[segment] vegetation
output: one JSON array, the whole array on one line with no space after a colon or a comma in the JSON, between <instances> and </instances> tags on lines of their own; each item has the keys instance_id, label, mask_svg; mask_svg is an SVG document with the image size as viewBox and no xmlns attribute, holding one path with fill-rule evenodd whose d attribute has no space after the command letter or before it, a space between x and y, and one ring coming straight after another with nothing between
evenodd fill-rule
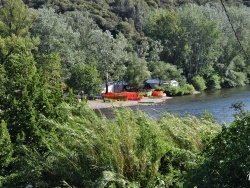
<instances>
[{"instance_id":1,"label":"vegetation","mask_svg":"<svg viewBox=\"0 0 250 188\"><path fill-rule=\"evenodd\" d=\"M165 92L163 93L165 93L169 96L176 96L189 95L194 93L195 91L195 89L193 85L189 84L182 84L178 86L172 86L168 85L166 86L162 86L156 87L156 90L160 90Z\"/></svg>"},{"instance_id":2,"label":"vegetation","mask_svg":"<svg viewBox=\"0 0 250 188\"><path fill-rule=\"evenodd\" d=\"M232 33L226 18L215 1L209 5L203 6L206 1L193 1L199 4L187 4L179 7L182 1L175 0L171 2L147 0L103 1L55 1L24 1L27 5L21 0L1 0L0 11L0 187L41 187L45 188L54 187L201 187L249 187L249 135L250 119L249 112L245 111L241 102L232 105L236 110L235 121L229 126L218 126L209 112L205 111L201 119L191 116L179 117L166 113L159 119L151 119L140 111L135 112L130 109L114 109L115 119L108 119L104 116L98 116L93 110L89 109L85 101L79 102L72 97L72 89L69 88L69 98L64 98L63 91L65 83L76 90L83 90L91 97L97 92L100 81L125 80L138 90L143 80L153 75L161 79L193 80L199 89L239 86L248 83L249 62ZM241 6L242 1L227 1L231 6L227 8L232 17L243 49L249 49L249 18L248 7ZM184 83L171 92L183 94L194 90L194 86Z\"/></svg>"},{"instance_id":3,"label":"vegetation","mask_svg":"<svg viewBox=\"0 0 250 188\"><path fill-rule=\"evenodd\" d=\"M191 187L195 186L202 187L247 187L250 185L249 180L249 171L248 167L249 161L249 153L247 149L249 146L249 121L249 113L239 118L239 117L228 127L222 125L222 130L220 134L219 134L207 144L202 153L203 159L197 163L197 167L192 170L191 176L188 180L187 187Z\"/></svg>"},{"instance_id":4,"label":"vegetation","mask_svg":"<svg viewBox=\"0 0 250 188\"><path fill-rule=\"evenodd\" d=\"M43 55L56 54L60 55L62 66L62 81L69 79L76 65L91 65L97 69L100 81L104 82L124 80L134 88L139 89L146 78L154 78L168 81L174 79L182 82L186 80L189 84L197 84L195 79L202 77L206 84L198 90L211 89L219 89L223 87L235 87L244 85L249 82L249 59L247 54L250 44L248 40L250 27L249 10L245 1L222 1L226 7L227 14L225 13L220 0L208 1L195 0L191 1L169 1L171 2L147 0L104 1L100 2L92 1L44 1L23 1L33 9L36 18L30 25L31 36L41 38L38 47L38 52ZM56 62L51 61L52 65ZM142 71L134 71L140 69Z\"/></svg>"},{"instance_id":5,"label":"vegetation","mask_svg":"<svg viewBox=\"0 0 250 188\"><path fill-rule=\"evenodd\" d=\"M99 117L90 109L86 105L82 104L72 107L64 103L58 108L59 117L55 119L49 119L43 116L40 121L44 126L49 127L50 131L41 130L40 134L44 144L44 150L39 152L37 149L24 144L22 140L18 140L20 151L16 148L15 143L5 142L6 146L1 154L1 158L4 162L1 168L1 182L4 187L10 187L14 186L24 187L28 186L41 187L53 187L67 185L78 187L106 187L112 185L116 187L138 186L141 187L153 187L159 185L163 182L169 185L182 184L186 173L193 165L197 153L201 150L203 137L213 136L220 130L219 126L208 121L204 120L199 120L193 117L180 118L167 114L159 120L151 120L144 114L140 113L136 114L131 110L128 109L116 110L116 120L109 120L104 117ZM6 129L6 124L2 123L1 128L5 136L0 138L4 139L8 139L8 133L11 130ZM13 153L11 153L13 147L15 152L22 152L16 155L16 160ZM15 167L15 171L9 170L10 167ZM15 166L19 164L20 169ZM37 173L28 173L32 171Z\"/></svg>"},{"instance_id":6,"label":"vegetation","mask_svg":"<svg viewBox=\"0 0 250 188\"><path fill-rule=\"evenodd\" d=\"M93 99L96 93L100 93L100 87L101 81L99 78L98 72L96 68L91 65L83 65L79 64L73 68L71 76L67 81L67 85L72 88L74 88L79 92L84 92L85 96L86 94L88 98L92 98Z\"/></svg>"},{"instance_id":7,"label":"vegetation","mask_svg":"<svg viewBox=\"0 0 250 188\"><path fill-rule=\"evenodd\" d=\"M202 78L204 77L199 76L195 76L194 78L193 76L192 83L196 90L201 91L205 90L206 88L206 83L204 79Z\"/></svg>"}]
</instances>

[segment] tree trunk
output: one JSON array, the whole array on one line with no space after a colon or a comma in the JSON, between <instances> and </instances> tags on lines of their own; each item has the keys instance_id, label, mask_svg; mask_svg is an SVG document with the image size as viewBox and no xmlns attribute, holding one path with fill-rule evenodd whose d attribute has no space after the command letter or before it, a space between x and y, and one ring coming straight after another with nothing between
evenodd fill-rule
<instances>
[{"instance_id":1,"label":"tree trunk","mask_svg":"<svg viewBox=\"0 0 250 188\"><path fill-rule=\"evenodd\" d=\"M107 95L108 91L108 73L106 73L106 84L105 82L106 86L106 92L105 92Z\"/></svg>"}]
</instances>

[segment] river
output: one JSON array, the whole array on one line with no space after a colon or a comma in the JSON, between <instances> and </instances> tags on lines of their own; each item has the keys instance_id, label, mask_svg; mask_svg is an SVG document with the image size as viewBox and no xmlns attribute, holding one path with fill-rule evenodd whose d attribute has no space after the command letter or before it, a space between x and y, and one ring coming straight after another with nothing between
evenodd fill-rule
<instances>
[{"instance_id":1,"label":"river","mask_svg":"<svg viewBox=\"0 0 250 188\"><path fill-rule=\"evenodd\" d=\"M210 111L218 124L226 123L228 125L234 120L234 116L235 112L234 109L230 108L233 103L241 101L245 106L245 110L250 110L250 86L246 86L242 87L232 88L210 91L205 91L198 94L176 97L174 97L165 101L165 102L159 105L145 106L145 105L130 107L135 110L140 110L144 112L150 116L154 118L160 118L163 113L168 112L174 114L184 115L188 113L197 117L199 117L203 114L204 110ZM107 114L109 110L105 109L102 113Z\"/></svg>"},{"instance_id":2,"label":"river","mask_svg":"<svg viewBox=\"0 0 250 188\"><path fill-rule=\"evenodd\" d=\"M211 112L216 121L220 124L224 123L229 124L234 120L234 113L235 113L234 109L230 108L233 103L240 101L245 105L245 110L250 110L250 86L244 86L246 87L241 87L224 89L218 90L201 92L200 94L190 95L177 97L173 97L173 98L158 106L144 106L136 107L153 117L159 118L163 114L161 113L167 112L175 114L185 115L185 112L195 116L200 117L205 110Z\"/></svg>"}]
</instances>

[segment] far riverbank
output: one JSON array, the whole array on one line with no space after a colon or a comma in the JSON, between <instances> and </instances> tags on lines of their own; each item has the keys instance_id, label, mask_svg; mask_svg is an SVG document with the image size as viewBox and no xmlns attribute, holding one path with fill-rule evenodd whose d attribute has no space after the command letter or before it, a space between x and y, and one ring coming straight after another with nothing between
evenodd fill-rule
<instances>
[{"instance_id":1,"label":"far riverbank","mask_svg":"<svg viewBox=\"0 0 250 188\"><path fill-rule=\"evenodd\" d=\"M210 111L218 124L226 123L228 126L234 119L235 110L230 106L235 102L241 101L245 106L245 110L250 111L250 85L241 87L223 89L219 90L205 91L198 94L193 95L177 96L173 98L169 97L158 99L159 100L163 100L159 103L155 103L149 104L138 103L138 101L120 101L104 103L103 101L90 101L87 103L93 107L98 114L102 114L108 117L113 117L113 110L109 108L113 106L116 107L127 106L135 111L139 110L149 115L150 117L158 119L166 112L183 116L187 114L193 115L197 117L201 117L205 110ZM166 100L170 98L172 100Z\"/></svg>"}]
</instances>

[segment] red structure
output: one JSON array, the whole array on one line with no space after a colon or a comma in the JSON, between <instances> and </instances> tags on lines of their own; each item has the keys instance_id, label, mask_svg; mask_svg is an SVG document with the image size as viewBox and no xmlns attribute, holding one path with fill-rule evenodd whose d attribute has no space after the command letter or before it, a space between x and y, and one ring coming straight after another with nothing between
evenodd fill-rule
<instances>
[{"instance_id":1,"label":"red structure","mask_svg":"<svg viewBox=\"0 0 250 188\"><path fill-rule=\"evenodd\" d=\"M159 97L163 97L164 94L163 91L152 91L152 96Z\"/></svg>"},{"instance_id":2,"label":"red structure","mask_svg":"<svg viewBox=\"0 0 250 188\"><path fill-rule=\"evenodd\" d=\"M103 93L101 96L105 99L105 98L108 99L125 100L123 101L130 100L140 100L144 97L137 92L122 92L118 93L112 92L108 92L110 93L105 94L107 93Z\"/></svg>"}]
</instances>

